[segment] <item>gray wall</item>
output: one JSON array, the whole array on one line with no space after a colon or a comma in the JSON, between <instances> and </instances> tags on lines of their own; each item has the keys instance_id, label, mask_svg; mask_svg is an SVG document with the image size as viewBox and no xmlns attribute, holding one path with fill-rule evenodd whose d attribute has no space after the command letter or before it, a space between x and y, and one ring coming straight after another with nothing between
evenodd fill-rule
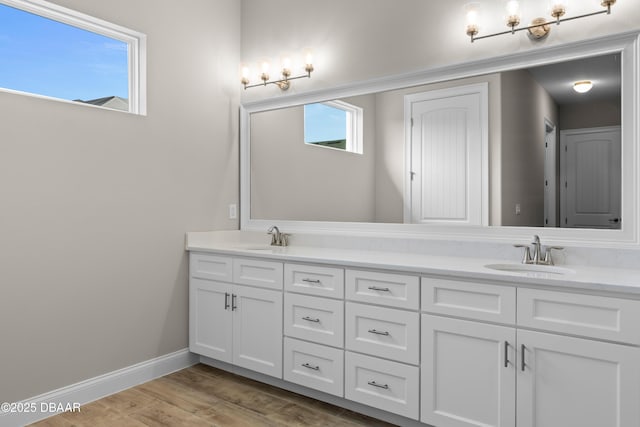
<instances>
[{"instance_id":1,"label":"gray wall","mask_svg":"<svg viewBox=\"0 0 640 427\"><path fill-rule=\"evenodd\" d=\"M2 135L0 139L0 349L0 401L17 401L188 347L187 257L183 245L186 231L237 228L237 222L226 220L227 204L238 200L238 104L240 88L236 78L239 60L240 4L237 0L190 0L186 8L185 2L165 0L56 0L59 4L148 34L148 117L140 116L0 92Z\"/></svg>"},{"instance_id":2,"label":"gray wall","mask_svg":"<svg viewBox=\"0 0 640 427\"><path fill-rule=\"evenodd\" d=\"M502 101L502 160L502 188L501 225L510 226L544 226L544 218L545 118L558 125L557 108L552 98L532 77L525 69L511 72L502 73L501 79ZM515 204L521 204L521 215L515 215Z\"/></svg>"},{"instance_id":3,"label":"gray wall","mask_svg":"<svg viewBox=\"0 0 640 427\"><path fill-rule=\"evenodd\" d=\"M601 100L584 103L568 104L560 106L559 111L559 122L562 130L587 128L595 127L616 126L621 125L621 102L620 97L608 100Z\"/></svg>"}]
</instances>

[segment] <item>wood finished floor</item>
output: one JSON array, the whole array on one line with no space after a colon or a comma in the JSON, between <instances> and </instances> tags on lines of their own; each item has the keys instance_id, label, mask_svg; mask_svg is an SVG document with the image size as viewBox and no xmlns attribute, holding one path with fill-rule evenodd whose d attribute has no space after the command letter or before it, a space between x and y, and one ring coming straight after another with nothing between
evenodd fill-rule
<instances>
[{"instance_id":1,"label":"wood finished floor","mask_svg":"<svg viewBox=\"0 0 640 427\"><path fill-rule=\"evenodd\" d=\"M80 412L61 414L30 425L40 427L91 427L114 426L121 427L198 426L223 426L242 427L265 426L362 426L375 427L392 426L387 423L341 408L241 377L205 365L199 364L91 403L82 406Z\"/></svg>"}]
</instances>

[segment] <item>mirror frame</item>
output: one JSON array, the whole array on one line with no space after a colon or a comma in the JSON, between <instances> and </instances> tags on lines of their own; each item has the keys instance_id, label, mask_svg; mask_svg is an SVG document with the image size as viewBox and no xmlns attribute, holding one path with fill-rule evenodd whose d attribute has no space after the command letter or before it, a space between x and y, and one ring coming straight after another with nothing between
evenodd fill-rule
<instances>
[{"instance_id":1,"label":"mirror frame","mask_svg":"<svg viewBox=\"0 0 640 427\"><path fill-rule=\"evenodd\" d=\"M275 224L288 233L340 234L344 235L496 242L521 243L537 233L545 242L572 246L640 249L640 194L640 142L639 138L640 114L640 31L633 31L605 37L458 64L411 73L354 83L327 89L245 103L240 108L240 229L248 231L266 231L268 227ZM250 169L250 115L254 113L347 97L416 86L573 60L585 57L605 55L621 52L622 78L622 145L622 222L620 230L585 229L540 227L468 226L417 224L276 220L250 219L251 178Z\"/></svg>"}]
</instances>

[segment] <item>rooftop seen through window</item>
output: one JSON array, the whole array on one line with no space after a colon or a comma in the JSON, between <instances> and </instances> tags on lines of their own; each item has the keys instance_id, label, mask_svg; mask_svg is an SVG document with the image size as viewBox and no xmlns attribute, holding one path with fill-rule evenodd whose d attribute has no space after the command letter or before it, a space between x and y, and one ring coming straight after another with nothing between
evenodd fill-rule
<instances>
[{"instance_id":1,"label":"rooftop seen through window","mask_svg":"<svg viewBox=\"0 0 640 427\"><path fill-rule=\"evenodd\" d=\"M129 43L0 3L0 88L27 93L96 105L130 112L129 97L130 84Z\"/></svg>"}]
</instances>

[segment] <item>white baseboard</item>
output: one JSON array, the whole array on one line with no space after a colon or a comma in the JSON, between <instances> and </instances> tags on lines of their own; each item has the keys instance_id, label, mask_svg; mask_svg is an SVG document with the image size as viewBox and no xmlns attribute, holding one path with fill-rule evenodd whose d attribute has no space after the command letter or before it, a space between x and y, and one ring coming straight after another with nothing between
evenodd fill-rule
<instances>
[{"instance_id":1,"label":"white baseboard","mask_svg":"<svg viewBox=\"0 0 640 427\"><path fill-rule=\"evenodd\" d=\"M20 427L57 414L50 404L57 408L61 406L65 408L71 408L86 404L110 395L188 367L198 363L199 358L187 349L183 349L173 353L143 362L62 388L17 403L14 408L15 412L5 413L0 409L0 427Z\"/></svg>"}]
</instances>

